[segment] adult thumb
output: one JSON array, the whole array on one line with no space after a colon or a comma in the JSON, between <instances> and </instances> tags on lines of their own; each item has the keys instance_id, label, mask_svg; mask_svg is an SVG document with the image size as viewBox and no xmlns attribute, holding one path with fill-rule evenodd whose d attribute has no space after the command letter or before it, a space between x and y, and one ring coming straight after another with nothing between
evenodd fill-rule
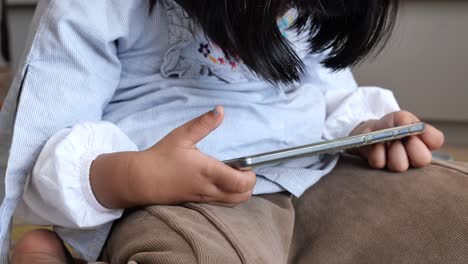
<instances>
[{"instance_id":1,"label":"adult thumb","mask_svg":"<svg viewBox=\"0 0 468 264\"><path fill-rule=\"evenodd\" d=\"M188 122L176 129L171 133L173 137L180 142L184 142L189 146L193 146L210 134L213 131L220 126L223 120L224 116L224 109L220 106L216 106L213 110L202 115Z\"/></svg>"}]
</instances>

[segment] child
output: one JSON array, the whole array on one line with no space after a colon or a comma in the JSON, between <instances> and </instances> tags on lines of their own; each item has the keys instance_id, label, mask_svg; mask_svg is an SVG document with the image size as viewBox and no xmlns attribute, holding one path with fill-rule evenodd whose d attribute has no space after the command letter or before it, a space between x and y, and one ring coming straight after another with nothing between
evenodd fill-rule
<instances>
[{"instance_id":1,"label":"child","mask_svg":"<svg viewBox=\"0 0 468 264\"><path fill-rule=\"evenodd\" d=\"M278 263L310 261L308 254L312 240L303 238L314 233L310 224L319 223L313 216L325 217L310 207L319 191L309 188L331 171L330 179L342 169L336 168L337 156L325 156L300 159L251 171L237 171L224 165L221 160L417 122L415 115L400 111L391 93L379 88L359 89L347 67L358 63L387 37L395 19L396 5L392 0L344 1L304 1L294 0L218 1L161 0L110 1L47 0L40 3L33 36L22 69L11 90L1 115L2 143L11 140L2 150L5 163L7 192L2 206L3 260L6 260L8 223L14 209L18 219L30 223L54 226L56 233L36 231L26 235L16 246L13 263L63 263L71 261L58 236L73 247L85 261L105 260L114 263L138 262L145 263ZM443 134L429 125L422 136L362 149L361 154L373 168L402 172L410 167L425 167L431 162L431 151L442 146ZM353 171L360 171L359 162L354 160ZM335 229L326 232L332 237Z\"/></svg>"}]
</instances>

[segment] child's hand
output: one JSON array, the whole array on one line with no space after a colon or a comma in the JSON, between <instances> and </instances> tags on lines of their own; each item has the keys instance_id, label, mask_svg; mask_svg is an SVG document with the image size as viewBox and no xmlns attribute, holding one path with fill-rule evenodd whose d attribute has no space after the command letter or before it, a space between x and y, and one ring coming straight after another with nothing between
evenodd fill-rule
<instances>
[{"instance_id":1,"label":"child's hand","mask_svg":"<svg viewBox=\"0 0 468 264\"><path fill-rule=\"evenodd\" d=\"M196 144L208 135L222 123L224 112L222 107L217 107L213 110L189 122L174 130L154 146L147 150L137 153L133 159L133 163L129 169L133 175L132 180L138 197L137 204L144 205L162 204L167 205L185 202L193 202L216 203L228 205L233 205L247 201L251 196L256 180L256 175L251 171L238 171L211 157L205 155L196 148Z\"/></svg>"},{"instance_id":2,"label":"child's hand","mask_svg":"<svg viewBox=\"0 0 468 264\"><path fill-rule=\"evenodd\" d=\"M430 125L427 125L423 134L406 138L388 143L381 143L365 147L358 149L359 154L368 161L371 167L378 169L382 169L386 167L391 171L400 172L406 171L411 166L416 168L425 166L430 164L432 157L431 151L438 149L443 145L444 139L443 133ZM419 119L411 113L403 111L399 111L387 115L379 120L372 120L362 123L352 131L351 135L356 135L393 127L411 124L419 122Z\"/></svg>"}]
</instances>

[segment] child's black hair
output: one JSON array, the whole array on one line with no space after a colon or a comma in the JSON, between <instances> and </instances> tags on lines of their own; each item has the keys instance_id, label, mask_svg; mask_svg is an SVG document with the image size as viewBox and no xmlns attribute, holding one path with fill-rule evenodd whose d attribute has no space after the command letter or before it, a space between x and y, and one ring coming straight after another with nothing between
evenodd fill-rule
<instances>
[{"instance_id":1,"label":"child's black hair","mask_svg":"<svg viewBox=\"0 0 468 264\"><path fill-rule=\"evenodd\" d=\"M324 66L333 70L339 70L356 64L361 61L375 49L379 51L388 40L396 19L398 0L176 0L201 27L209 39L221 48L228 57L240 60L259 76L271 82L278 83L290 83L299 80L304 70L304 64L295 52L289 42L284 38L277 25L277 20L288 8L296 8L299 15L292 27L300 31L307 31L311 54L326 51L327 55L322 62ZM157 0L149 0L153 7Z\"/></svg>"}]
</instances>

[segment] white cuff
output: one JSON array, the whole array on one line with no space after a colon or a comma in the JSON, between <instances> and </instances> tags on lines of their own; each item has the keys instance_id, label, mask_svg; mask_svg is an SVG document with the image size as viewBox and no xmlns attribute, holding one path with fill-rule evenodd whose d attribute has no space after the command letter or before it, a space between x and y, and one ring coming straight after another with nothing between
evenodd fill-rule
<instances>
[{"instance_id":1,"label":"white cuff","mask_svg":"<svg viewBox=\"0 0 468 264\"><path fill-rule=\"evenodd\" d=\"M90 149L89 152L84 153L80 158L79 165L79 171L80 169L79 175L81 190L83 194L84 199L90 207L98 213L103 214L112 214L116 211L113 209L109 209L105 207L97 200L92 188L89 176L91 166L94 160L100 155L109 152L103 149L97 150Z\"/></svg>"},{"instance_id":2,"label":"white cuff","mask_svg":"<svg viewBox=\"0 0 468 264\"><path fill-rule=\"evenodd\" d=\"M328 110L323 138L327 140L344 137L348 136L356 126L365 121L379 119L388 114L400 110L400 108L392 92L385 89L374 87L367 87L365 88L359 88L353 91L345 90L333 90L326 93L327 106Z\"/></svg>"},{"instance_id":3,"label":"white cuff","mask_svg":"<svg viewBox=\"0 0 468 264\"><path fill-rule=\"evenodd\" d=\"M103 154L126 151L136 151L137 147L118 127L108 122L96 122L79 124L70 129L64 129L49 140L41 152L35 165L30 179L23 196L21 215L28 218L22 220L31 223L40 222L40 224L46 224L76 229L85 229L94 228L113 221L121 217L123 210L116 210L103 207L97 200L92 190L89 178L90 166L97 156Z\"/></svg>"}]
</instances>

